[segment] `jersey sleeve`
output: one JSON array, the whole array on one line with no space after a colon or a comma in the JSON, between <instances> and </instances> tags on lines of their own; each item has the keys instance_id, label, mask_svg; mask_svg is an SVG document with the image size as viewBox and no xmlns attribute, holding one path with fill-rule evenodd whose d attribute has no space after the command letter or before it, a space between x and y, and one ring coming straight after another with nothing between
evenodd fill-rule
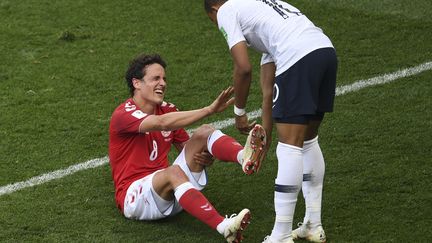
<instances>
[{"instance_id":1,"label":"jersey sleeve","mask_svg":"<svg viewBox=\"0 0 432 243\"><path fill-rule=\"evenodd\" d=\"M269 63L274 62L274 61L271 55L267 53L263 53L261 60L261 64L259 65L263 65Z\"/></svg>"},{"instance_id":2,"label":"jersey sleeve","mask_svg":"<svg viewBox=\"0 0 432 243\"><path fill-rule=\"evenodd\" d=\"M128 133L139 133L139 127L141 123L144 119L148 117L148 114L145 113L140 110L136 110L128 111L124 108L119 108L113 115L111 121L112 119L112 127L116 132L125 134Z\"/></svg>"},{"instance_id":3,"label":"jersey sleeve","mask_svg":"<svg viewBox=\"0 0 432 243\"><path fill-rule=\"evenodd\" d=\"M228 7L222 6L219 10L217 14L218 25L219 29L222 33L226 40L230 49L235 45L240 42L246 40L242 32L240 24L238 20L237 12L230 6L226 6Z\"/></svg>"}]
</instances>

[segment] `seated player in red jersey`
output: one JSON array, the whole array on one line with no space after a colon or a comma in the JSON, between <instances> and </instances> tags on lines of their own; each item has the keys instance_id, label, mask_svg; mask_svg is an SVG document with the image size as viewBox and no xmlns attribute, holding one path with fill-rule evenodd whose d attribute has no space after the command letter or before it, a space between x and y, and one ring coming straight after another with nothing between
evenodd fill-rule
<instances>
[{"instance_id":1,"label":"seated player in red jersey","mask_svg":"<svg viewBox=\"0 0 432 243\"><path fill-rule=\"evenodd\" d=\"M166 64L159 55L140 55L131 62L126 74L126 80L132 97L117 107L113 113L110 124L109 156L115 188L115 195L117 206L126 218L141 220L155 220L175 215L184 209L185 211L216 230L225 237L228 242L239 242L243 239L242 232L249 223L250 213L248 209L243 209L239 214L229 218L223 218L201 192L207 182L206 166L211 165L214 157L222 161L228 161L239 163L246 174L251 174L258 171L264 152L263 148L266 140L265 130L258 124L250 132L245 147L241 146L237 141L209 125L201 125L190 138L183 128L205 117L224 110L233 103L233 88L231 87L221 92L219 96L210 105L200 109L185 111L178 111L174 105L164 101L167 84L165 73ZM181 152L171 166L168 161L168 154L172 144Z\"/></svg>"}]
</instances>

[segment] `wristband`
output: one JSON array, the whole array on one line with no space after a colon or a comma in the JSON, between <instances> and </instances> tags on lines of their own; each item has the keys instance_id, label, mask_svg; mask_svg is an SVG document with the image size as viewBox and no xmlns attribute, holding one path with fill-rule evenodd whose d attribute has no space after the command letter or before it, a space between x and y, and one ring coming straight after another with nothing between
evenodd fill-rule
<instances>
[{"instance_id":1,"label":"wristband","mask_svg":"<svg viewBox=\"0 0 432 243\"><path fill-rule=\"evenodd\" d=\"M234 111L235 115L240 116L242 116L246 114L246 110L244 109L238 108L238 107L234 105Z\"/></svg>"}]
</instances>

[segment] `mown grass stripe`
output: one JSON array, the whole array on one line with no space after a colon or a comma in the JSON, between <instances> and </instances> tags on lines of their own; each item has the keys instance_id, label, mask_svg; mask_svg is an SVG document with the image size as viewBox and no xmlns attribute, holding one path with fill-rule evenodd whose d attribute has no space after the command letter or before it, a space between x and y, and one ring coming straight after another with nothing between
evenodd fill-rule
<instances>
[{"instance_id":1,"label":"mown grass stripe","mask_svg":"<svg viewBox=\"0 0 432 243\"><path fill-rule=\"evenodd\" d=\"M79 171L98 167L108 163L108 156L94 159L82 163L73 165L67 168L43 174L29 179L25 181L13 183L0 187L0 196L12 193L20 190L38 185L73 174ZM415 75L432 69L432 62L427 62L417 66L400 70L395 72L382 75L368 79L360 80L348 85L341 86L336 88L336 95L338 96L358 91L367 87L388 83L399 79ZM216 129L222 129L234 124L234 118L230 118L228 119L211 123ZM255 119L261 115L261 109L259 109L248 113L249 119ZM194 130L188 130L188 133L192 133Z\"/></svg>"}]
</instances>

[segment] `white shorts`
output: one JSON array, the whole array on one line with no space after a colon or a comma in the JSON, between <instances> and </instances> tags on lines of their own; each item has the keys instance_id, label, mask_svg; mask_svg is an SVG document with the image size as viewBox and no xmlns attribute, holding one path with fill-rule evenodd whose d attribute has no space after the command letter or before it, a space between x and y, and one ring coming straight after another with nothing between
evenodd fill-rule
<instances>
[{"instance_id":1,"label":"white shorts","mask_svg":"<svg viewBox=\"0 0 432 243\"><path fill-rule=\"evenodd\" d=\"M140 220L155 220L175 215L182 211L182 209L177 200L167 201L161 198L155 191L152 185L152 180L154 175L163 170L159 170L145 177L135 181L130 185L125 196L124 207L124 215L126 218ZM186 162L184 148L180 154L174 162L173 165L178 165L185 173L194 187L199 190L203 189L207 183L207 174L205 170L201 172L197 180L192 174Z\"/></svg>"}]
</instances>

